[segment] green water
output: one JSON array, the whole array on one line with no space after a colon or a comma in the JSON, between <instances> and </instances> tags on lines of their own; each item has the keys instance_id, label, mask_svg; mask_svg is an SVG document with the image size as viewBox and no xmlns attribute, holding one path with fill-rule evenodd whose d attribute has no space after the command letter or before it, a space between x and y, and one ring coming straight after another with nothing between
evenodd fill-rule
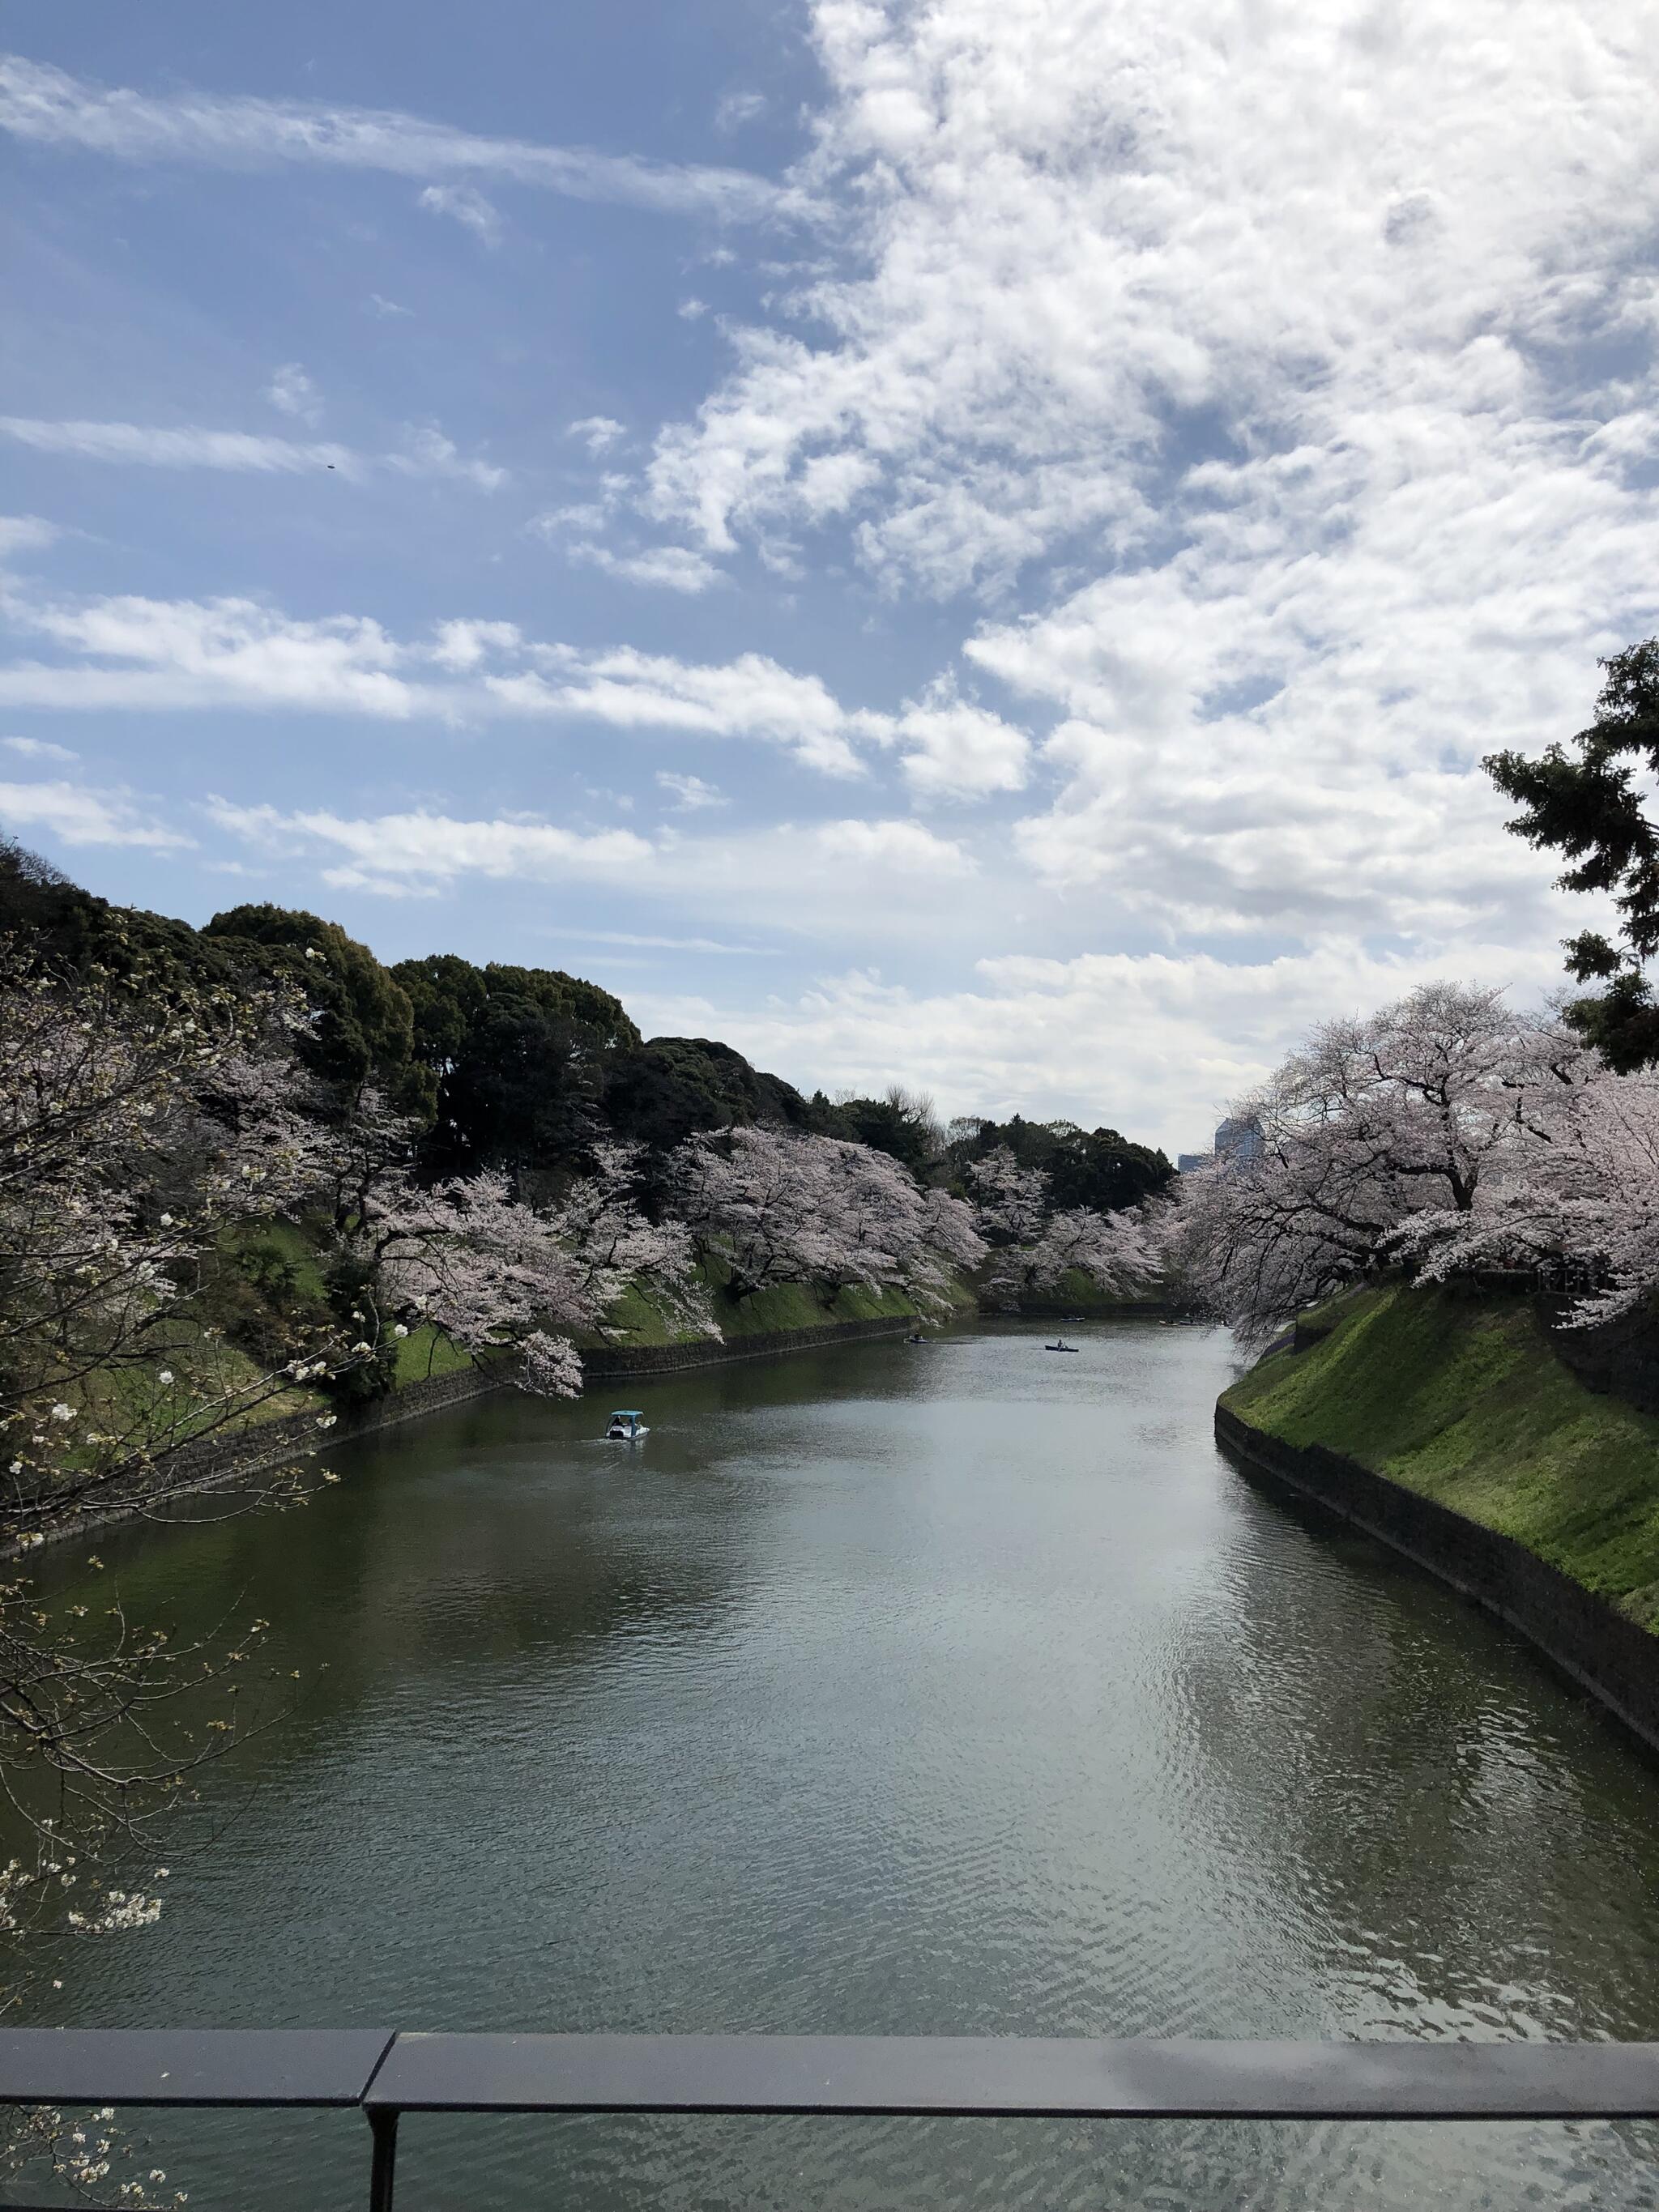
<instances>
[{"instance_id":1,"label":"green water","mask_svg":"<svg viewBox=\"0 0 1659 2212\"><path fill-rule=\"evenodd\" d=\"M1237 2036L1659 2036L1659 1775L1508 1635L1382 1552L1253 1489L1216 1455L1210 1409L1232 1365L1223 1336L1146 1325L1090 1325L1073 1358L1043 1353L1040 1328L972 1328L924 1350L887 1340L624 1388L653 1425L640 1447L597 1442L604 1407L490 1398L336 1454L343 1486L291 1516L100 1538L99 1549L137 1614L198 1623L233 1603L276 1623L276 1662L305 1675L301 1707L212 1784L213 1837L169 1838L169 1908L155 1929L76 1948L30 2016L81 2024ZM1648 2206L1659 2200L1659 2149L1635 2129L429 2119L405 2124L400 2203L627 2208ZM361 2119L178 2115L149 2122L156 2160L203 2205L329 2206L361 2202L367 2163Z\"/></svg>"}]
</instances>

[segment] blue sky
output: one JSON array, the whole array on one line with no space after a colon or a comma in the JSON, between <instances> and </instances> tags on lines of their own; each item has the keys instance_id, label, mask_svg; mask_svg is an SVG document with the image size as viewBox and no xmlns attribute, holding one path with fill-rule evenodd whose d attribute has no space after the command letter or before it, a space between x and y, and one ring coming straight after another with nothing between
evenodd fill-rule
<instances>
[{"instance_id":1,"label":"blue sky","mask_svg":"<svg viewBox=\"0 0 1659 2212\"><path fill-rule=\"evenodd\" d=\"M809 1087L924 1086L947 1109L1063 1112L1187 1146L1310 1018L1373 1004L1437 972L1544 989L1575 914L1513 839L1476 763L1495 743L1538 744L1587 720L1598 657L1654 626L1658 33L1627 6L1535 0L1231 5L988 0L535 7L11 7L0 94L10 306L0 341L4 647L0 659L0 822L104 894L197 919L267 896L329 913L389 958L436 949L568 966L616 988L647 1030L714 1033Z\"/></svg>"}]
</instances>

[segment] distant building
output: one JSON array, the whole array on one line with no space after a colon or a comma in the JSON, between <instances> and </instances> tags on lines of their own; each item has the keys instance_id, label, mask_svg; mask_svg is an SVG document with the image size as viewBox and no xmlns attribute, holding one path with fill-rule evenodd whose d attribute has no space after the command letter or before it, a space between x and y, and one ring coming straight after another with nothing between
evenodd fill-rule
<instances>
[{"instance_id":1,"label":"distant building","mask_svg":"<svg viewBox=\"0 0 1659 2212\"><path fill-rule=\"evenodd\" d=\"M1261 1158L1263 1149L1263 1140L1259 1124L1254 1118L1237 1120L1228 1117L1218 1126L1215 1133L1214 1149L1217 1157L1241 1164L1247 1164Z\"/></svg>"},{"instance_id":2,"label":"distant building","mask_svg":"<svg viewBox=\"0 0 1659 2212\"><path fill-rule=\"evenodd\" d=\"M1216 1128L1213 1149L1209 1152L1178 1154L1176 1166L1181 1174L1198 1172L1219 1161L1234 1164L1246 1164L1261 1157L1264 1144L1259 1125L1253 1118L1236 1119L1228 1117Z\"/></svg>"}]
</instances>

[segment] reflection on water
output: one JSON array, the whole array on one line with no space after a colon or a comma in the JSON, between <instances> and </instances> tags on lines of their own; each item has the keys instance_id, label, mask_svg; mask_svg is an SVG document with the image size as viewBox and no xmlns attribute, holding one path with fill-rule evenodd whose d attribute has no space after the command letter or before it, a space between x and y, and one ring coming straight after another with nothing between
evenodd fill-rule
<instances>
[{"instance_id":1,"label":"reflection on water","mask_svg":"<svg viewBox=\"0 0 1659 2212\"><path fill-rule=\"evenodd\" d=\"M299 1515L100 1542L136 1612L201 1620L236 1595L276 1623L279 1662L307 1675L302 1708L214 1786L218 1840L178 1851L165 1920L148 1936L77 1948L44 2021L962 2033L1659 2037L1659 1774L1500 1629L1367 1544L1255 1491L1217 1457L1209 1419L1231 1356L1220 1335L1127 1324L1085 1331L1079 1358L1044 1358L1039 1328L969 1330L926 1350L886 1341L640 1385L653 1433L640 1447L605 1446L595 1409L490 1399L335 1455L346 1482ZM453 2120L408 2124L399 2202L697 2207L1651 2205L1659 2174L1654 2137L1631 2129ZM348 2204L362 2194L361 2121L161 2116L151 2131L201 2204Z\"/></svg>"}]
</instances>

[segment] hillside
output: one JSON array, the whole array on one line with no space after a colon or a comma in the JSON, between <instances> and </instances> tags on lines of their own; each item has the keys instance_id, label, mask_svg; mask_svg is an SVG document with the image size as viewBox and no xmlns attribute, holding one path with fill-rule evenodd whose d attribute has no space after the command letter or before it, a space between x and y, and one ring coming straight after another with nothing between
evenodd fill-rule
<instances>
[{"instance_id":1,"label":"hillside","mask_svg":"<svg viewBox=\"0 0 1659 2212\"><path fill-rule=\"evenodd\" d=\"M1276 1349L1223 1395L1221 1404L1252 1427L1291 1445L1321 1445L1522 1544L1648 1629L1659 1629L1659 1419L1587 1389L1564 1364L1529 1302L1462 1299L1446 1292L1394 1285L1349 1292L1303 1317L1304 1350Z\"/></svg>"}]
</instances>

